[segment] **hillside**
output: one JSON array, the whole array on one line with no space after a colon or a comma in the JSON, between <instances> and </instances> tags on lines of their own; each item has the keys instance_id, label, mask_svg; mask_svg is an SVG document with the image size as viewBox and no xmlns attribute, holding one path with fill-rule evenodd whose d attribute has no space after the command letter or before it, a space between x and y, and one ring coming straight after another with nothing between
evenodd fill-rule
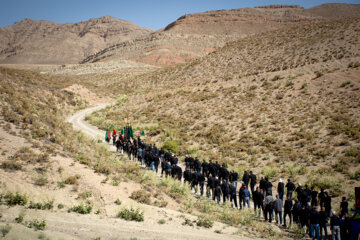
<instances>
[{"instance_id":1,"label":"hillside","mask_svg":"<svg viewBox=\"0 0 360 240\"><path fill-rule=\"evenodd\" d=\"M275 5L253 8L248 8L228 10L221 10L185 15L168 25L162 30L134 41L124 42L104 49L84 59L81 63L88 63L102 61L108 61L129 60L159 66L166 66L188 62L200 57L204 56L227 43L250 35L311 22L315 23L329 18L359 16L360 14L360 5L336 4L325 4L309 9L305 9L299 6L279 5Z\"/></svg>"},{"instance_id":2,"label":"hillside","mask_svg":"<svg viewBox=\"0 0 360 240\"><path fill-rule=\"evenodd\" d=\"M142 28L131 22L126 21L107 16L100 18L93 18L89 20L73 24L69 23L65 24L59 24L47 21L37 21L30 19L26 19L13 25L8 27L0 28L0 63L12 63L23 64L27 63L36 64L53 64L76 63L90 55L100 50L119 42L130 40L146 35L152 32L151 30Z\"/></svg>"},{"instance_id":3,"label":"hillside","mask_svg":"<svg viewBox=\"0 0 360 240\"><path fill-rule=\"evenodd\" d=\"M17 239L21 240L36 239L127 239L132 238L173 239L257 239L266 236L270 233L278 239L287 234L280 231L278 227L273 227L256 220L252 211L233 211L230 205L221 206L191 194L190 186L171 178L159 177L156 173L144 169L135 161L130 161L125 157L113 152L113 147L87 137L87 134L73 129L70 123L64 121L70 113L85 108L89 105L110 100L105 97L100 97L82 86L73 84L73 78L48 76L29 71L0 68L0 94L1 115L0 120L0 151L0 226L4 239ZM212 225L205 227L199 221L209 221ZM131 212L135 212L136 219L129 218ZM107 87L102 87L103 93L107 94Z\"/></svg>"},{"instance_id":4,"label":"hillside","mask_svg":"<svg viewBox=\"0 0 360 240\"><path fill-rule=\"evenodd\" d=\"M92 123L104 128L110 124L121 125L124 118L130 118L135 129L148 132L147 140L162 146L166 141L175 144L178 155L189 154L226 163L241 173L245 169L252 169L256 174L269 176L274 182L279 177L290 177L299 182L328 189L337 202L343 194L353 200L353 186L359 184L360 134L360 91L360 44L357 37L360 29L359 19L343 19L323 22L273 31L247 37L231 43L207 56L189 63L163 69L152 73L134 77L129 85L125 82L118 82L117 89L122 89L124 104L100 111L89 118Z\"/></svg>"}]
</instances>

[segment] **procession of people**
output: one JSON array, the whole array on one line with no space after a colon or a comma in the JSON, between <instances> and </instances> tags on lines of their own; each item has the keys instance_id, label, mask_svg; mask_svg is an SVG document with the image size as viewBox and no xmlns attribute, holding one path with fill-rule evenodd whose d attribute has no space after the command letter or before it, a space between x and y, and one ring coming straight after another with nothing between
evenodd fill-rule
<instances>
[{"instance_id":1,"label":"procession of people","mask_svg":"<svg viewBox=\"0 0 360 240\"><path fill-rule=\"evenodd\" d=\"M178 157L170 152L163 149L159 149L153 144L148 144L141 140L140 135L137 139L132 136L132 128L128 126L123 129L118 137L115 130L107 133L107 143L112 138L112 142L116 147L116 151L122 154L127 154L130 160L137 160L142 165L163 177L172 177L189 184L194 192L202 196L206 196L219 204L224 204L229 201L234 209L253 208L257 217L262 217L270 223L274 222L280 226L285 228L295 224L313 239L351 239L351 225L348 208L348 202L344 196L342 200L339 213L336 213L332 207L332 199L328 192L321 188L319 193L314 187L304 186L300 183L294 184L290 178L284 183L282 179L278 179L276 188L266 176L261 176L258 182L258 176L252 172L245 171L241 177L237 171L229 171L226 165L218 162L202 160L186 155L184 160L185 170L180 166ZM342 218L344 224L339 223ZM273 189L277 190L273 194Z\"/></svg>"}]
</instances>

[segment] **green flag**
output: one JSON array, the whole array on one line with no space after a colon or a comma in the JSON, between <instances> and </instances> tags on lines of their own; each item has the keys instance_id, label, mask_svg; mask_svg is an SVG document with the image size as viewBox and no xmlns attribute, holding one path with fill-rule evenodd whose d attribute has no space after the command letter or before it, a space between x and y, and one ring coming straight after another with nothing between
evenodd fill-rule
<instances>
[{"instance_id":1,"label":"green flag","mask_svg":"<svg viewBox=\"0 0 360 240\"><path fill-rule=\"evenodd\" d=\"M146 136L144 129L140 134L142 136Z\"/></svg>"},{"instance_id":2,"label":"green flag","mask_svg":"<svg viewBox=\"0 0 360 240\"><path fill-rule=\"evenodd\" d=\"M106 131L105 138L106 141L108 138L108 131Z\"/></svg>"}]
</instances>

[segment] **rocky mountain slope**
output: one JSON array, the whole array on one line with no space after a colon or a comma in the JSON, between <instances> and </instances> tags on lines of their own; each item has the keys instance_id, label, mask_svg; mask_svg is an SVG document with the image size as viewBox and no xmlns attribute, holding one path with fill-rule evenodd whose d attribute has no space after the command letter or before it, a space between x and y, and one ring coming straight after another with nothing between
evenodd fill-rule
<instances>
[{"instance_id":1,"label":"rocky mountain slope","mask_svg":"<svg viewBox=\"0 0 360 240\"><path fill-rule=\"evenodd\" d=\"M329 18L360 15L360 5L334 4L326 4L309 9L305 9L299 6L275 5L253 8L245 8L241 9L212 11L201 13L185 15L167 26L162 30L145 37L132 41L114 45L84 59L82 63L90 62L120 60L128 59L152 65L164 66L187 62L206 55L216 49L223 46L228 42L250 35L278 29L285 27L294 26L305 23L322 21Z\"/></svg>"},{"instance_id":2,"label":"rocky mountain slope","mask_svg":"<svg viewBox=\"0 0 360 240\"><path fill-rule=\"evenodd\" d=\"M76 63L90 55L116 43L133 39L146 35L152 32L151 30L142 28L131 22L126 21L107 16L100 18L93 18L89 20L73 24L59 24L47 21L35 21L31 19L26 19L13 25L8 27L0 28L0 63L21 63L44 64L53 64Z\"/></svg>"},{"instance_id":3,"label":"rocky mountain slope","mask_svg":"<svg viewBox=\"0 0 360 240\"><path fill-rule=\"evenodd\" d=\"M122 89L127 101L123 105L115 106L93 115L91 121L105 128L109 123L121 124L124 118L131 118L134 128L147 131L149 140L160 145L171 142L179 155L190 154L227 163L240 172L249 169L273 179L291 177L300 182L328 189L336 201L343 193L352 198L353 191L352 186L359 183L360 135L360 96L359 92L360 86L359 70L360 62L360 44L357 36L360 30L359 19L342 19L322 22L273 31L246 37L234 42L204 57L189 63L163 69L131 79L131 85L124 81L117 84L115 89Z\"/></svg>"}]
</instances>

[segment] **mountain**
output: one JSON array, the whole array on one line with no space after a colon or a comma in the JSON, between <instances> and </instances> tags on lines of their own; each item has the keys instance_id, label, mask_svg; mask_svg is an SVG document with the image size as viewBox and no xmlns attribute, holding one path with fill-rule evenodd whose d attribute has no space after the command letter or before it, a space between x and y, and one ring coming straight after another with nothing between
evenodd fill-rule
<instances>
[{"instance_id":1,"label":"mountain","mask_svg":"<svg viewBox=\"0 0 360 240\"><path fill-rule=\"evenodd\" d=\"M171 23L162 30L134 41L129 41L114 45L84 59L81 63L118 60L130 60L158 66L164 66L187 62L206 55L218 48L223 46L227 43L250 35L292 26L313 22L314 23L335 17L356 16L360 16L360 5L338 4L326 4L309 9L305 9L299 6L287 5L274 5L252 8L248 8L228 10L221 10L185 15Z\"/></svg>"},{"instance_id":2,"label":"mountain","mask_svg":"<svg viewBox=\"0 0 360 240\"><path fill-rule=\"evenodd\" d=\"M112 87L120 94L127 94L127 103L106 109L90 117L93 123L105 129L111 123L117 126L122 124L123 119L130 119L134 128L140 132L145 129L147 134L147 141L155 143L161 146L176 145L175 151L180 156L188 154L225 163L240 172L248 169L276 180L290 177L297 182L327 189L333 197L334 205L339 203L341 197L353 192L353 186L359 184L360 168L359 162L360 156L360 43L358 39L360 28L359 18L344 18L324 21L270 31L245 37L230 43L208 55L188 63L165 68L118 82Z\"/></svg>"},{"instance_id":3,"label":"mountain","mask_svg":"<svg viewBox=\"0 0 360 240\"><path fill-rule=\"evenodd\" d=\"M100 50L119 42L129 40L149 34L152 30L142 28L131 22L122 20L107 16L99 18L93 18L89 20L73 24L69 23L65 24L59 24L47 21L37 21L30 19L25 19L8 27L0 28L0 63L22 63L45 64L53 64L76 63L90 55Z\"/></svg>"}]
</instances>

